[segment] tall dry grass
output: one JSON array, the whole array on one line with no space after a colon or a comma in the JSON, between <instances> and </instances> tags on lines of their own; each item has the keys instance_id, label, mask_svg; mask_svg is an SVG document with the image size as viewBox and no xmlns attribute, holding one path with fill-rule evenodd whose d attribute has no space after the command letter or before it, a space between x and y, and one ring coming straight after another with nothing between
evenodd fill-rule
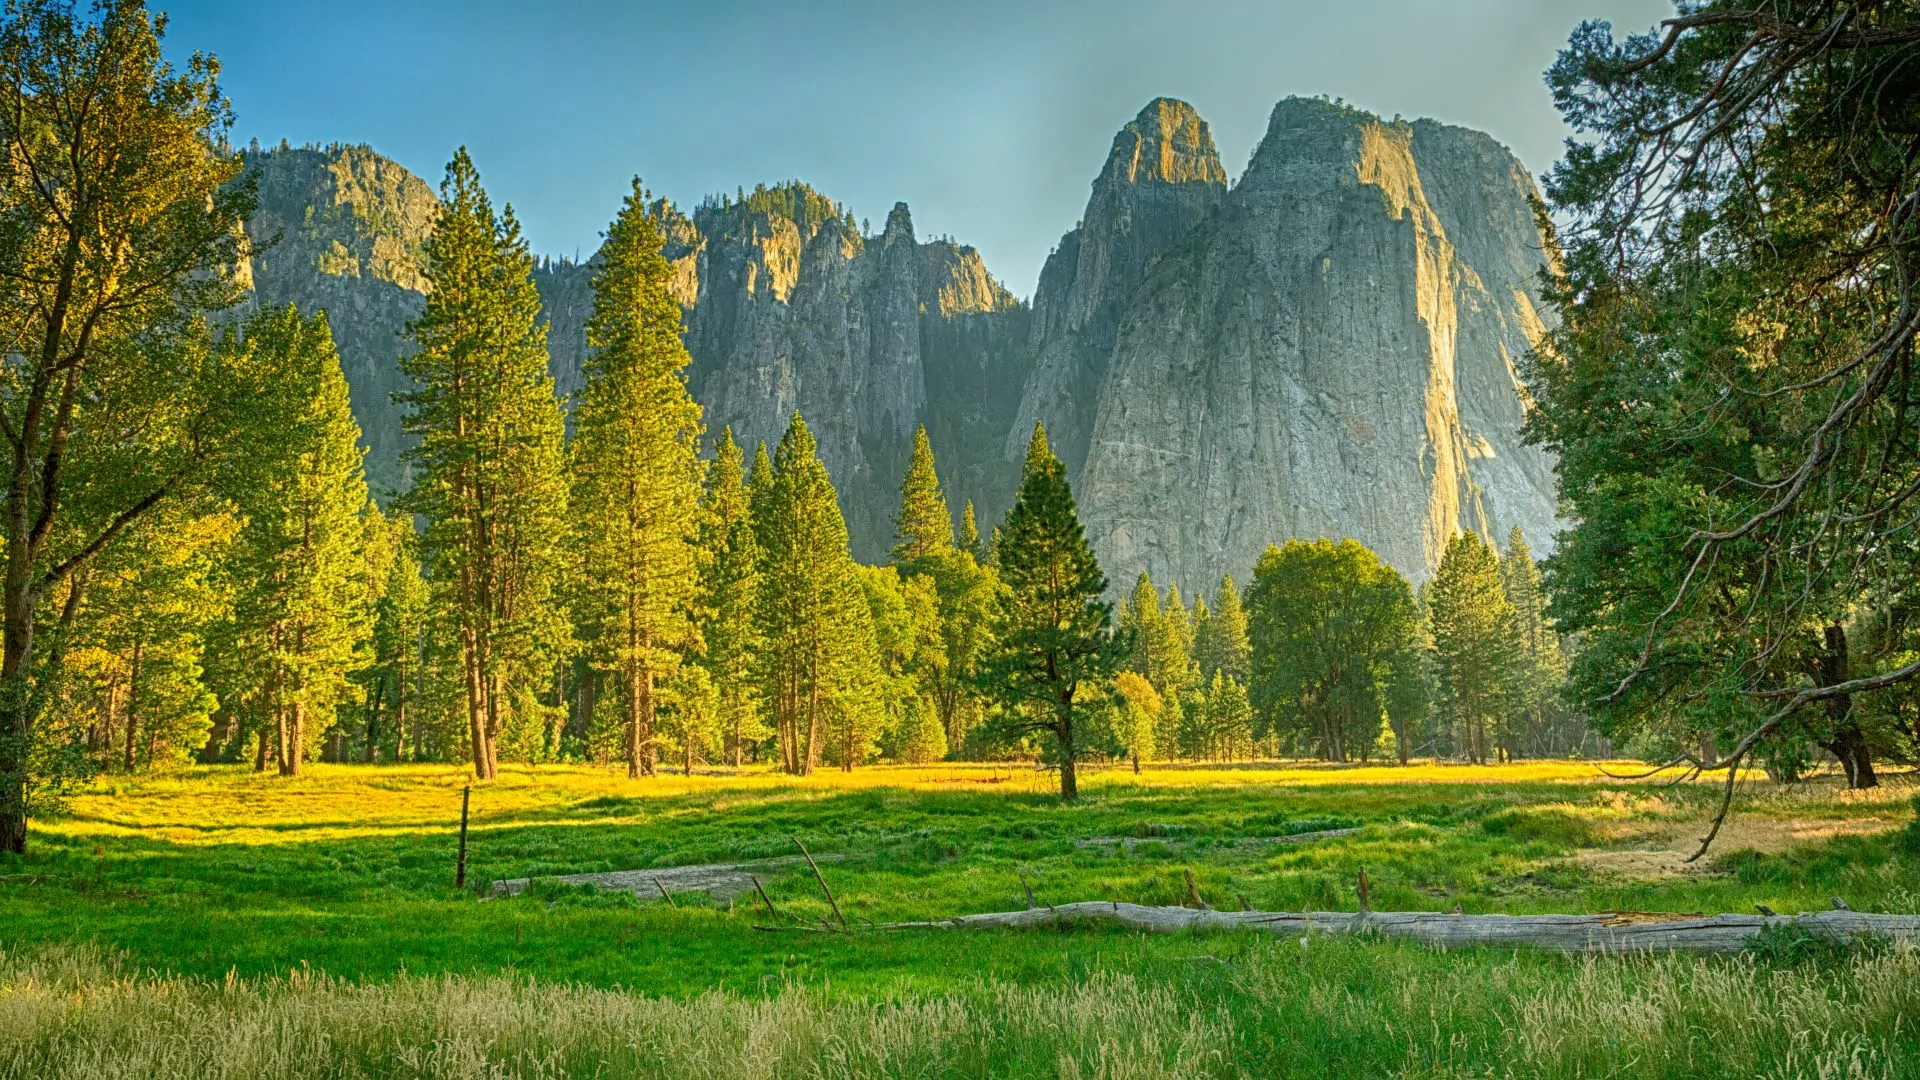
<instances>
[{"instance_id":1,"label":"tall dry grass","mask_svg":"<svg viewBox=\"0 0 1920 1080\"><path fill-rule=\"evenodd\" d=\"M364 985L313 974L220 982L137 973L89 951L0 953L0 1077L46 1080L151 1080L174 1077L280 1080L359 1077L479 1078L512 1077L933 1077L1192 1078L1236 1076L1793 1077L1875 1078L1920 1076L1920 955L1910 949L1858 955L1834 965L1775 968L1747 959L1705 962L1690 957L1553 962L1481 952L1438 958L1384 944L1284 942L1189 978L1153 982L1109 972L1037 987L982 981L969 990L874 1001L797 987L770 988L764 997L714 992L683 1001L510 978L412 977Z\"/></svg>"}]
</instances>

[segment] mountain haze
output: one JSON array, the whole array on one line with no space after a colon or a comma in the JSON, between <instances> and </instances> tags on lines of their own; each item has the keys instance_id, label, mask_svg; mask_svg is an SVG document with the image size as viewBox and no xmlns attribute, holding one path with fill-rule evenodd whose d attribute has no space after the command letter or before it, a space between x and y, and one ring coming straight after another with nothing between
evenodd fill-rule
<instances>
[{"instance_id":1,"label":"mountain haze","mask_svg":"<svg viewBox=\"0 0 1920 1080\"><path fill-rule=\"evenodd\" d=\"M904 202L871 234L842 205L796 181L702 202L691 214L659 202L685 318L692 392L705 408L710 437L729 424L742 444L777 440L795 409L807 416L841 496L857 558L882 559L915 424L926 423L953 510L972 498L984 527L1005 513L1032 422L1046 423L1108 574L1118 587L1144 569L1190 589L1211 587L1223 571L1243 577L1264 545L1294 536L1356 536L1416 581L1424 578L1457 528L1497 535L1519 523L1541 548L1550 544L1554 502L1552 459L1518 440L1524 402L1514 368L1543 328L1537 277L1545 262L1525 168L1487 135L1427 122L1390 122L1322 100L1281 101L1244 177L1230 185L1206 124L1188 104L1162 97L1119 130L1093 184L1085 214L1048 259L1029 308L992 276L975 249L946 239L920 241ZM363 146L250 151L261 180L261 209L249 227L256 241L279 237L252 265L259 302L328 309L369 448L368 472L378 490L404 489L397 361L425 293L420 248L438 207L428 184ZM556 386L563 395L580 386L592 264L552 260L537 268Z\"/></svg>"}]
</instances>

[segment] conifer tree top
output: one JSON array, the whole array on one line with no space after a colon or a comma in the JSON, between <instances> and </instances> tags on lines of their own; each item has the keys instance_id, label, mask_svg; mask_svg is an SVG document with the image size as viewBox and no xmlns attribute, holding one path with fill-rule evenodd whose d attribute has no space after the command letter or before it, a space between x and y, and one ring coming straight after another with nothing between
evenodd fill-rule
<instances>
[{"instance_id":1,"label":"conifer tree top","mask_svg":"<svg viewBox=\"0 0 1920 1080\"><path fill-rule=\"evenodd\" d=\"M906 563L951 551L953 547L953 532L951 515L940 488L933 455L924 425L920 425L916 430L912 456L902 484L900 505L896 518L896 540L891 553L895 562Z\"/></svg>"}]
</instances>

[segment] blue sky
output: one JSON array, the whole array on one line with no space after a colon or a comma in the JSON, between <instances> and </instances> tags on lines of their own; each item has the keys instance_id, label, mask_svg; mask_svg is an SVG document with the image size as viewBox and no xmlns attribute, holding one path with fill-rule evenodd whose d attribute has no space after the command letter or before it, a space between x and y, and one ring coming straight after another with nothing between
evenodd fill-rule
<instances>
[{"instance_id":1,"label":"blue sky","mask_svg":"<svg viewBox=\"0 0 1920 1080\"><path fill-rule=\"evenodd\" d=\"M919 236L948 235L981 248L990 269L1018 294L1030 295L1044 256L1078 217L1115 130L1157 94L1188 99L1210 123L1230 176L1241 172L1275 100L1291 94L1330 95L1385 115L1427 116L1492 132L1538 174L1551 165L1565 136L1540 77L1578 20L1604 17L1621 32L1646 30L1672 10L1669 0L1232 0L1183 2L1024 0L667 3L600 0L336 0L323 6L266 0L151 0L171 17L168 52L213 51L237 115L236 142L365 142L436 183L454 147L468 144L495 199L513 203L537 252L589 255L634 173L679 203L759 182L801 177L878 225L896 199L910 202Z\"/></svg>"}]
</instances>

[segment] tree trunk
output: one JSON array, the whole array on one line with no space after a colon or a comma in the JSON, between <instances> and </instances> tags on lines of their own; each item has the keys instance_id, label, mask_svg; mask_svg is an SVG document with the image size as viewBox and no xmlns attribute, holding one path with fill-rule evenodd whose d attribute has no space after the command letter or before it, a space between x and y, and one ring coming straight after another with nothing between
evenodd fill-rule
<instances>
[{"instance_id":1,"label":"tree trunk","mask_svg":"<svg viewBox=\"0 0 1920 1080\"><path fill-rule=\"evenodd\" d=\"M140 682L143 662L144 642L137 640L134 646L129 671L129 691L124 738L124 769L131 774L136 768L136 734L138 726L138 713Z\"/></svg>"},{"instance_id":2,"label":"tree trunk","mask_svg":"<svg viewBox=\"0 0 1920 1080\"><path fill-rule=\"evenodd\" d=\"M640 684L641 678L637 663L632 660L626 661L624 705L627 723L626 753L628 778L637 779L643 775L641 757L642 729L642 713Z\"/></svg>"},{"instance_id":3,"label":"tree trunk","mask_svg":"<svg viewBox=\"0 0 1920 1080\"><path fill-rule=\"evenodd\" d=\"M1851 695L1842 694L1827 698L1824 704L1831 739L1820 744L1841 761L1850 789L1865 789L1879 786L1871 761L1870 748L1857 721L1851 717ZM1820 681L1822 686L1833 686L1845 681L1849 675L1848 643L1843 627L1831 623L1824 630L1825 649L1820 662Z\"/></svg>"},{"instance_id":4,"label":"tree trunk","mask_svg":"<svg viewBox=\"0 0 1920 1080\"><path fill-rule=\"evenodd\" d=\"M742 745L743 739L743 708L738 695L731 695L730 710L732 721L729 758L731 766L736 770L742 767L744 749Z\"/></svg>"},{"instance_id":5,"label":"tree trunk","mask_svg":"<svg viewBox=\"0 0 1920 1080\"><path fill-rule=\"evenodd\" d=\"M1060 760L1060 791L1063 802L1072 802L1078 799L1076 767L1076 751L1072 709L1072 694L1069 690L1058 699L1057 708L1058 719L1055 728Z\"/></svg>"},{"instance_id":6,"label":"tree trunk","mask_svg":"<svg viewBox=\"0 0 1920 1080\"><path fill-rule=\"evenodd\" d=\"M804 764L800 775L812 776L819 754L819 688L816 669L814 678L810 680L808 704L808 734L803 758Z\"/></svg>"},{"instance_id":7,"label":"tree trunk","mask_svg":"<svg viewBox=\"0 0 1920 1080\"><path fill-rule=\"evenodd\" d=\"M291 777L299 776L305 747L304 735L305 703L299 697L296 688L296 696L288 710L289 718L285 730L281 754L281 775Z\"/></svg>"},{"instance_id":8,"label":"tree trunk","mask_svg":"<svg viewBox=\"0 0 1920 1080\"><path fill-rule=\"evenodd\" d=\"M371 684L368 691L369 699L367 715L365 746L363 752L363 760L369 764L379 761L378 717L385 700L385 684L386 676L383 671Z\"/></svg>"}]
</instances>

